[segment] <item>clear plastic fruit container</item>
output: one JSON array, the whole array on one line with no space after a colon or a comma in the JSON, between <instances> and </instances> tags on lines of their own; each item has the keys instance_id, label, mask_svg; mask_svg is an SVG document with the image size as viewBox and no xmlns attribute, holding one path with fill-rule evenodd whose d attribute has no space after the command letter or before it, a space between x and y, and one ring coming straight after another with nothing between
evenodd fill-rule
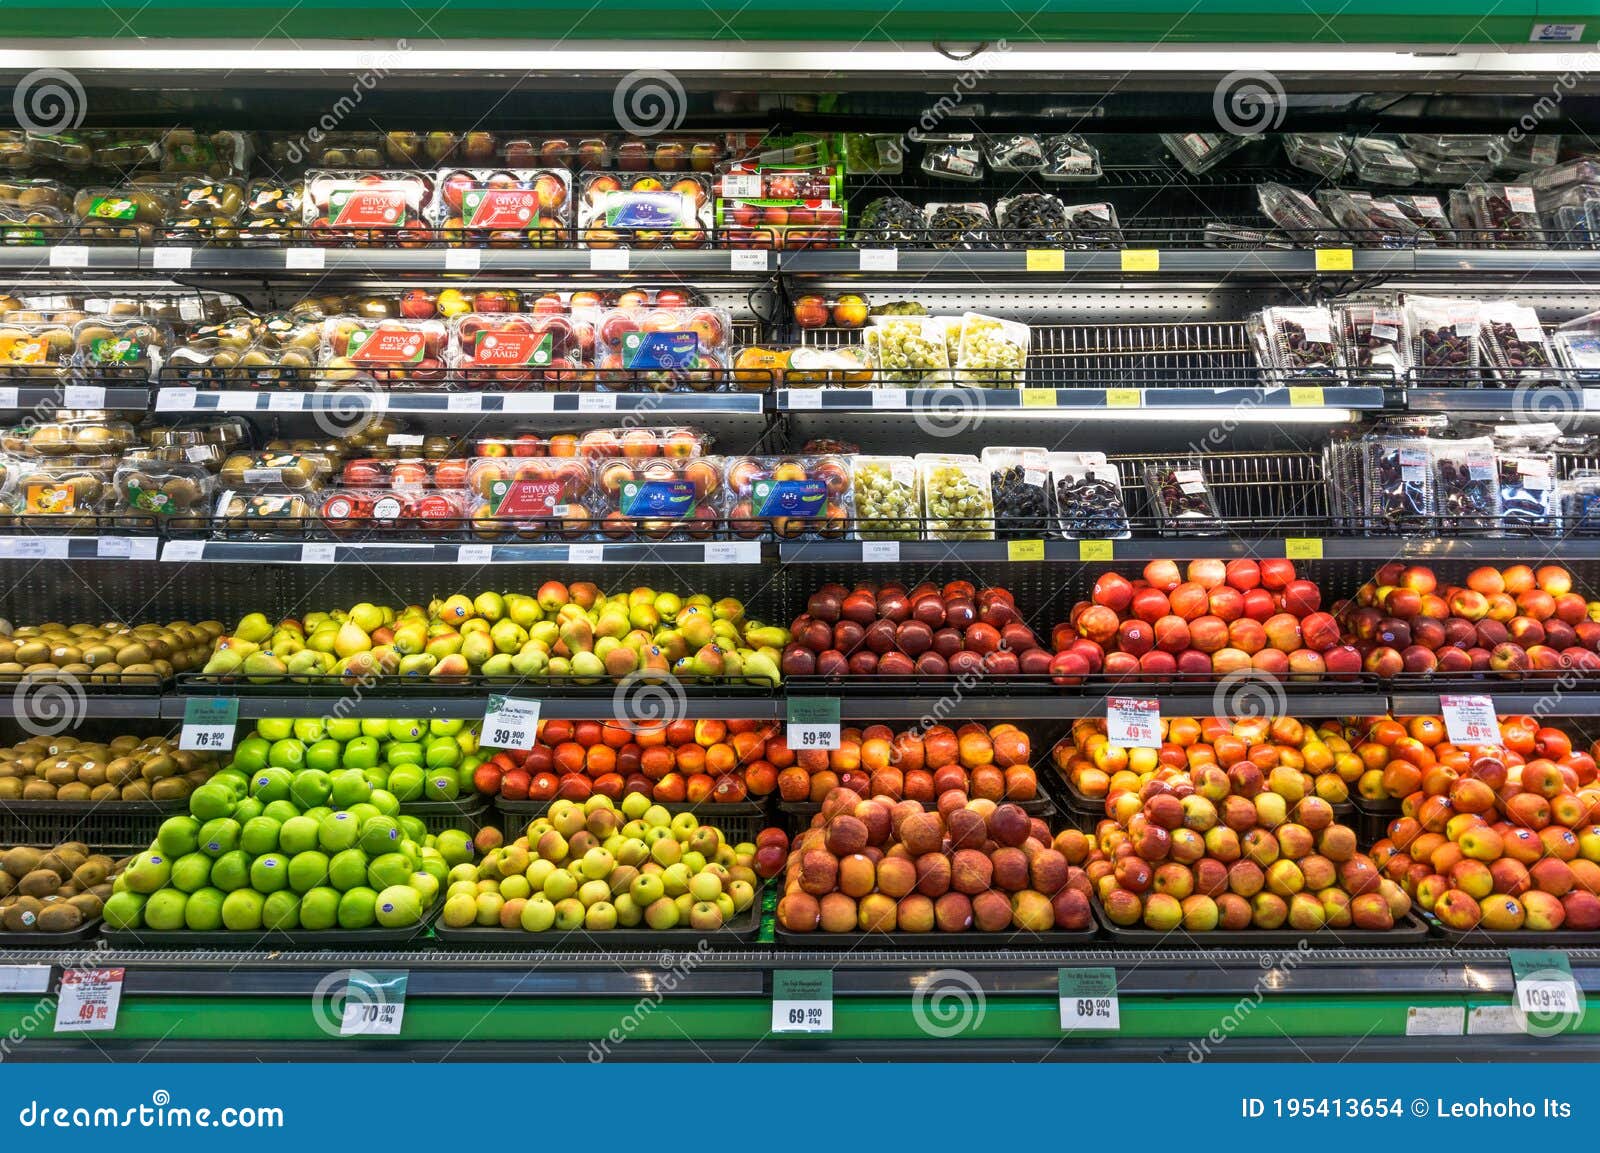
<instances>
[{"instance_id":1,"label":"clear plastic fruit container","mask_svg":"<svg viewBox=\"0 0 1600 1153\"><path fill-rule=\"evenodd\" d=\"M713 194L711 178L707 174L690 172L616 173L585 172L580 175L576 217L580 241L590 248L635 247L701 248L709 242L713 223Z\"/></svg>"},{"instance_id":2,"label":"clear plastic fruit container","mask_svg":"<svg viewBox=\"0 0 1600 1153\"><path fill-rule=\"evenodd\" d=\"M712 443L711 437L702 430L688 426L590 429L575 437L572 453L565 452L565 444L555 444L556 438L552 438L551 455L576 455L591 459L606 459L616 457L644 459L656 456L681 459L704 455Z\"/></svg>"},{"instance_id":3,"label":"clear plastic fruit container","mask_svg":"<svg viewBox=\"0 0 1600 1153\"><path fill-rule=\"evenodd\" d=\"M224 460L219 475L223 485L231 489L249 490L281 488L293 492L304 492L321 488L332 471L332 461L326 454L314 451L301 452L290 450L279 451L268 449L260 451L235 453Z\"/></svg>"},{"instance_id":4,"label":"clear plastic fruit container","mask_svg":"<svg viewBox=\"0 0 1600 1153\"><path fill-rule=\"evenodd\" d=\"M845 536L853 510L851 458L844 456L795 454L783 456L738 456L724 459L724 483L727 493L725 508L733 536L754 539L770 534L780 539L836 539Z\"/></svg>"},{"instance_id":5,"label":"clear plastic fruit container","mask_svg":"<svg viewBox=\"0 0 1600 1153\"><path fill-rule=\"evenodd\" d=\"M93 518L108 513L113 507L115 493L113 482L117 460L115 456L101 454L72 456L20 462L16 470L16 511L24 527L38 519L39 525L59 528L88 523Z\"/></svg>"},{"instance_id":6,"label":"clear plastic fruit container","mask_svg":"<svg viewBox=\"0 0 1600 1153\"><path fill-rule=\"evenodd\" d=\"M946 382L951 364L944 325L940 319L924 316L875 316L863 333L863 346L880 385L894 387L909 387Z\"/></svg>"},{"instance_id":7,"label":"clear plastic fruit container","mask_svg":"<svg viewBox=\"0 0 1600 1153\"><path fill-rule=\"evenodd\" d=\"M433 226L443 231L445 242L453 246L556 247L569 242L572 220L571 173L563 168L523 168L513 169L459 168L440 170L435 177L436 194L426 214Z\"/></svg>"},{"instance_id":8,"label":"clear plastic fruit container","mask_svg":"<svg viewBox=\"0 0 1600 1153\"><path fill-rule=\"evenodd\" d=\"M188 178L176 182L174 212L179 215L188 214L214 215L232 219L239 215L245 206L246 185L241 179L215 180L200 178Z\"/></svg>"},{"instance_id":9,"label":"clear plastic fruit container","mask_svg":"<svg viewBox=\"0 0 1600 1153\"><path fill-rule=\"evenodd\" d=\"M172 185L127 185L117 188L98 186L81 188L75 195L73 208L79 235L86 239L101 240L135 241L147 244L153 241L162 225L175 211Z\"/></svg>"},{"instance_id":10,"label":"clear plastic fruit container","mask_svg":"<svg viewBox=\"0 0 1600 1153\"><path fill-rule=\"evenodd\" d=\"M24 208L47 208L66 215L74 212L76 190L71 186L53 179L6 177L0 179L0 201L5 201Z\"/></svg>"},{"instance_id":11,"label":"clear plastic fruit container","mask_svg":"<svg viewBox=\"0 0 1600 1153\"><path fill-rule=\"evenodd\" d=\"M1122 495L1120 475L1116 466L1107 463L1103 455L1080 453L1049 453L1048 458L1057 532L1065 539L1123 539L1131 536L1130 523Z\"/></svg>"},{"instance_id":12,"label":"clear plastic fruit container","mask_svg":"<svg viewBox=\"0 0 1600 1153\"><path fill-rule=\"evenodd\" d=\"M313 507L304 494L279 486L264 485L246 492L226 487L219 492L213 515L215 528L225 533L265 538L284 535L299 536L315 525Z\"/></svg>"},{"instance_id":13,"label":"clear plastic fruit container","mask_svg":"<svg viewBox=\"0 0 1600 1153\"><path fill-rule=\"evenodd\" d=\"M169 520L192 520L205 517L212 506L215 484L212 474L203 465L165 460L149 454L126 454L119 462L113 478L117 511Z\"/></svg>"},{"instance_id":14,"label":"clear plastic fruit container","mask_svg":"<svg viewBox=\"0 0 1600 1153\"><path fill-rule=\"evenodd\" d=\"M550 455L550 441L544 436L533 433L518 433L473 438L471 442L471 454L476 457L542 457Z\"/></svg>"},{"instance_id":15,"label":"clear plastic fruit container","mask_svg":"<svg viewBox=\"0 0 1600 1153\"><path fill-rule=\"evenodd\" d=\"M1025 382L1024 373L1031 344L1031 328L1021 322L974 313L967 313L962 316L959 331L959 350L955 362L954 380L957 384L989 388L1021 388Z\"/></svg>"},{"instance_id":16,"label":"clear plastic fruit container","mask_svg":"<svg viewBox=\"0 0 1600 1153\"><path fill-rule=\"evenodd\" d=\"M385 231L426 226L423 215L433 196L429 179L422 174L391 170L372 172L332 169L313 169L306 174L301 202L302 223L315 229L363 232L369 230Z\"/></svg>"},{"instance_id":17,"label":"clear plastic fruit container","mask_svg":"<svg viewBox=\"0 0 1600 1153\"><path fill-rule=\"evenodd\" d=\"M717 532L721 505L723 462L714 456L685 459L614 459L595 465L595 487L598 495L599 531L608 539L683 540L712 538Z\"/></svg>"},{"instance_id":18,"label":"clear plastic fruit container","mask_svg":"<svg viewBox=\"0 0 1600 1153\"><path fill-rule=\"evenodd\" d=\"M470 313L453 318L450 324L451 335L449 361L457 384L463 388L503 388L570 389L578 383L580 369L587 368L593 345L593 326L587 320L559 314Z\"/></svg>"},{"instance_id":19,"label":"clear plastic fruit container","mask_svg":"<svg viewBox=\"0 0 1600 1153\"><path fill-rule=\"evenodd\" d=\"M28 456L41 457L73 457L87 454L120 453L136 445L138 438L133 426L125 421L94 413L61 412L52 417L24 427L25 438L16 450ZM6 443L9 452L12 444L11 434L7 434Z\"/></svg>"},{"instance_id":20,"label":"clear plastic fruit container","mask_svg":"<svg viewBox=\"0 0 1600 1153\"><path fill-rule=\"evenodd\" d=\"M248 220L282 221L284 228L301 220L302 181L295 180L256 179L247 186L242 208L242 215Z\"/></svg>"},{"instance_id":21,"label":"clear plastic fruit container","mask_svg":"<svg viewBox=\"0 0 1600 1153\"><path fill-rule=\"evenodd\" d=\"M443 320L370 319L348 316L324 320L318 358L323 377L332 383L368 378L381 385L426 388L442 386L447 379L446 357L449 329Z\"/></svg>"},{"instance_id":22,"label":"clear plastic fruit container","mask_svg":"<svg viewBox=\"0 0 1600 1153\"><path fill-rule=\"evenodd\" d=\"M11 201L0 201L0 245L40 245L55 241L65 241L69 236L73 223L71 217L59 210L43 205L26 205Z\"/></svg>"},{"instance_id":23,"label":"clear plastic fruit container","mask_svg":"<svg viewBox=\"0 0 1600 1153\"><path fill-rule=\"evenodd\" d=\"M215 178L246 175L254 153L252 133L226 130L204 133L182 127L162 132L160 168L165 173L199 173Z\"/></svg>"},{"instance_id":24,"label":"clear plastic fruit container","mask_svg":"<svg viewBox=\"0 0 1600 1153\"><path fill-rule=\"evenodd\" d=\"M24 376L46 373L55 368L65 367L73 358L75 348L71 327L61 324L39 323L19 323L9 316L0 326L0 376Z\"/></svg>"},{"instance_id":25,"label":"clear plastic fruit container","mask_svg":"<svg viewBox=\"0 0 1600 1153\"><path fill-rule=\"evenodd\" d=\"M387 530L397 530L425 535L458 531L466 525L472 500L464 489L427 486L416 488L364 488L342 485L322 495L317 506L316 516L322 527L335 536L347 537Z\"/></svg>"},{"instance_id":26,"label":"clear plastic fruit container","mask_svg":"<svg viewBox=\"0 0 1600 1153\"><path fill-rule=\"evenodd\" d=\"M461 458L432 459L419 456L402 456L387 458L366 456L345 460L339 471L339 485L353 489L410 492L421 492L434 489L445 490L465 490L468 484L469 462Z\"/></svg>"},{"instance_id":27,"label":"clear plastic fruit container","mask_svg":"<svg viewBox=\"0 0 1600 1153\"><path fill-rule=\"evenodd\" d=\"M119 319L107 317L82 320L73 327L74 361L79 366L149 371L158 366L164 351L173 344L172 330L165 324L137 319Z\"/></svg>"},{"instance_id":28,"label":"clear plastic fruit container","mask_svg":"<svg viewBox=\"0 0 1600 1153\"><path fill-rule=\"evenodd\" d=\"M579 502L587 504L595 493L594 470L589 461L579 458L529 457L474 457L467 464L466 487L479 498L491 498L498 494L503 501L509 501L508 507L533 507L531 502L548 500L555 503Z\"/></svg>"},{"instance_id":29,"label":"clear plastic fruit container","mask_svg":"<svg viewBox=\"0 0 1600 1153\"><path fill-rule=\"evenodd\" d=\"M856 510L858 535L864 540L917 540L922 538L922 499L920 475L915 459L910 456L856 455L853 460L853 494Z\"/></svg>"},{"instance_id":30,"label":"clear plastic fruit container","mask_svg":"<svg viewBox=\"0 0 1600 1153\"><path fill-rule=\"evenodd\" d=\"M922 506L926 535L932 540L993 540L995 536L994 508L988 470L977 457L957 454L923 454L915 456L922 490Z\"/></svg>"},{"instance_id":31,"label":"clear plastic fruit container","mask_svg":"<svg viewBox=\"0 0 1600 1153\"><path fill-rule=\"evenodd\" d=\"M598 383L610 389L624 391L643 387L657 391L718 391L728 386L727 370L731 362L731 318L725 310L707 307L688 308L608 309L593 317L595 362Z\"/></svg>"}]
</instances>

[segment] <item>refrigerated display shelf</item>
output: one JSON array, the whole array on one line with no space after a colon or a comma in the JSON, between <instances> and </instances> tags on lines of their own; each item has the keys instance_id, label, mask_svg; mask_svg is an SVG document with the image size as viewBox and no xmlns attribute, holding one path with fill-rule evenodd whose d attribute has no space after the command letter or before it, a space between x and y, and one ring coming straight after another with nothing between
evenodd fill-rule
<instances>
[{"instance_id":1,"label":"refrigerated display shelf","mask_svg":"<svg viewBox=\"0 0 1600 1153\"><path fill-rule=\"evenodd\" d=\"M356 383L330 380L323 391L303 391L283 388L245 389L208 389L166 384L154 392L154 412L337 413L348 419L362 412L384 412L409 415L485 414L550 415L566 417L583 415L636 414L667 417L703 414L761 416L767 405L759 393L679 392L409 391L379 391Z\"/></svg>"},{"instance_id":2,"label":"refrigerated display shelf","mask_svg":"<svg viewBox=\"0 0 1600 1153\"><path fill-rule=\"evenodd\" d=\"M484 543L462 544L387 540L381 541L301 543L290 541L242 541L177 539L165 541L160 560L170 563L217 563L395 565L463 565L467 566L547 564L606 565L752 565L762 563L764 552L759 541L727 541L708 543L608 543L604 544L518 543Z\"/></svg>"}]
</instances>

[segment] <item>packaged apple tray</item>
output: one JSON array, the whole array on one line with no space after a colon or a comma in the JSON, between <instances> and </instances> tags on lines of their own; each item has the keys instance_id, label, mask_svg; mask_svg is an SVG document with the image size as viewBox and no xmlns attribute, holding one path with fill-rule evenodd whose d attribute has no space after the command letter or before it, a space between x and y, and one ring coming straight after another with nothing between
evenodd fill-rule
<instances>
[{"instance_id":1,"label":"packaged apple tray","mask_svg":"<svg viewBox=\"0 0 1600 1153\"><path fill-rule=\"evenodd\" d=\"M135 930L103 930L104 940L113 947L176 949L203 948L251 950L275 950L323 947L358 948L373 945L396 945L408 943L425 935L444 905L443 889L416 923L400 928L385 928L272 931L268 930L183 930L157 931L146 928Z\"/></svg>"},{"instance_id":2,"label":"packaged apple tray","mask_svg":"<svg viewBox=\"0 0 1600 1153\"><path fill-rule=\"evenodd\" d=\"M1268 948L1298 948L1303 941L1309 946L1327 948L1360 948L1424 944L1429 936L1428 927L1415 912L1408 912L1389 930L1367 930L1348 928L1307 931L1287 928L1273 929L1216 930L1192 933L1181 928L1166 932L1146 928L1122 927L1110 922L1099 899L1091 899L1091 905L1098 925L1113 943L1149 949ZM1529 934L1532 944L1554 934Z\"/></svg>"},{"instance_id":3,"label":"packaged apple tray","mask_svg":"<svg viewBox=\"0 0 1600 1153\"><path fill-rule=\"evenodd\" d=\"M708 942L714 947L730 947L754 942L761 928L762 902L758 895L751 905L716 930L700 930L687 925L659 931L645 927L591 931L580 928L563 932L552 930L541 932L478 926L454 928L443 925L441 916L433 921L433 934L442 944L463 947L524 950L578 951L605 951L634 948L663 949L681 941L687 948L696 948L698 942Z\"/></svg>"}]
</instances>

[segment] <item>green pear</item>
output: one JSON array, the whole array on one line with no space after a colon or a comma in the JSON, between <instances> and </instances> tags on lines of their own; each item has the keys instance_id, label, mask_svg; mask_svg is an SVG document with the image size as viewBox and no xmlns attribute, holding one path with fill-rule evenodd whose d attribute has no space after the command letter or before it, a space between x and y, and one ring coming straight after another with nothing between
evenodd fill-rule
<instances>
[{"instance_id":1,"label":"green pear","mask_svg":"<svg viewBox=\"0 0 1600 1153\"><path fill-rule=\"evenodd\" d=\"M626 612L608 609L601 612L598 616L594 627L596 635L601 636L621 637L626 635L632 627L630 620Z\"/></svg>"},{"instance_id":2,"label":"green pear","mask_svg":"<svg viewBox=\"0 0 1600 1153\"><path fill-rule=\"evenodd\" d=\"M512 654L519 651L528 638L528 634L523 627L508 619L501 619L490 628L490 636L497 651L504 654Z\"/></svg>"},{"instance_id":3,"label":"green pear","mask_svg":"<svg viewBox=\"0 0 1600 1153\"><path fill-rule=\"evenodd\" d=\"M593 652L604 661L609 653L625 646L614 637L600 637L595 640Z\"/></svg>"},{"instance_id":4,"label":"green pear","mask_svg":"<svg viewBox=\"0 0 1600 1153\"><path fill-rule=\"evenodd\" d=\"M479 672L486 677L508 677L516 674L510 654L505 652L496 652L483 662Z\"/></svg>"},{"instance_id":5,"label":"green pear","mask_svg":"<svg viewBox=\"0 0 1600 1153\"><path fill-rule=\"evenodd\" d=\"M415 677L427 675L436 665L438 659L433 654L424 652L402 656L399 663L398 672L401 676Z\"/></svg>"},{"instance_id":6,"label":"green pear","mask_svg":"<svg viewBox=\"0 0 1600 1153\"><path fill-rule=\"evenodd\" d=\"M683 607L683 602L679 596L670 592L664 592L657 595L653 603L655 608L661 619L674 620Z\"/></svg>"},{"instance_id":7,"label":"green pear","mask_svg":"<svg viewBox=\"0 0 1600 1153\"><path fill-rule=\"evenodd\" d=\"M354 654L371 650L371 641L367 632L352 620L341 625L336 637L333 650L340 658L348 658Z\"/></svg>"},{"instance_id":8,"label":"green pear","mask_svg":"<svg viewBox=\"0 0 1600 1153\"><path fill-rule=\"evenodd\" d=\"M745 641L754 648L775 648L780 650L790 642L789 630L775 626L764 626L748 629L745 634Z\"/></svg>"},{"instance_id":9,"label":"green pear","mask_svg":"<svg viewBox=\"0 0 1600 1153\"><path fill-rule=\"evenodd\" d=\"M385 644L374 647L371 652L377 671L386 675L391 675L397 671L401 654L391 645Z\"/></svg>"},{"instance_id":10,"label":"green pear","mask_svg":"<svg viewBox=\"0 0 1600 1153\"><path fill-rule=\"evenodd\" d=\"M696 650L711 642L714 635L712 620L703 613L697 612L679 616L677 632L682 635L686 650Z\"/></svg>"},{"instance_id":11,"label":"green pear","mask_svg":"<svg viewBox=\"0 0 1600 1153\"><path fill-rule=\"evenodd\" d=\"M654 589L644 586L639 586L629 591L626 600L629 608L644 605L653 605L657 594Z\"/></svg>"},{"instance_id":12,"label":"green pear","mask_svg":"<svg viewBox=\"0 0 1600 1153\"><path fill-rule=\"evenodd\" d=\"M475 632L465 637L459 653L464 657L468 665L474 668L481 666L489 657L495 654L495 649L492 641L487 635Z\"/></svg>"},{"instance_id":13,"label":"green pear","mask_svg":"<svg viewBox=\"0 0 1600 1153\"><path fill-rule=\"evenodd\" d=\"M302 619L304 630L309 633L316 630L320 625L329 620L329 614L319 611L306 613Z\"/></svg>"},{"instance_id":14,"label":"green pear","mask_svg":"<svg viewBox=\"0 0 1600 1153\"><path fill-rule=\"evenodd\" d=\"M661 626L661 616L652 602L630 606L629 617L631 625L635 628L653 631Z\"/></svg>"},{"instance_id":15,"label":"green pear","mask_svg":"<svg viewBox=\"0 0 1600 1153\"><path fill-rule=\"evenodd\" d=\"M659 674L663 677L671 673L671 664L664 653L660 648L653 646L640 653L641 665L641 670L653 674Z\"/></svg>"},{"instance_id":16,"label":"green pear","mask_svg":"<svg viewBox=\"0 0 1600 1153\"><path fill-rule=\"evenodd\" d=\"M586 617L576 620L569 620L560 627L560 638L570 652L574 653L591 651L594 642L593 629Z\"/></svg>"},{"instance_id":17,"label":"green pear","mask_svg":"<svg viewBox=\"0 0 1600 1153\"><path fill-rule=\"evenodd\" d=\"M526 677L543 675L549 665L549 655L544 650L528 646L511 658L512 669L518 675Z\"/></svg>"},{"instance_id":18,"label":"green pear","mask_svg":"<svg viewBox=\"0 0 1600 1153\"><path fill-rule=\"evenodd\" d=\"M428 638L425 624L414 621L410 621L399 625L394 631L394 648L403 655L410 655L423 652L426 647Z\"/></svg>"},{"instance_id":19,"label":"green pear","mask_svg":"<svg viewBox=\"0 0 1600 1153\"><path fill-rule=\"evenodd\" d=\"M527 629L543 620L545 615L537 600L524 594L507 594L507 614L514 622Z\"/></svg>"},{"instance_id":20,"label":"green pear","mask_svg":"<svg viewBox=\"0 0 1600 1153\"><path fill-rule=\"evenodd\" d=\"M737 625L744 620L744 605L735 598L724 598L716 602L712 607L713 614L717 619L726 620Z\"/></svg>"},{"instance_id":21,"label":"green pear","mask_svg":"<svg viewBox=\"0 0 1600 1153\"><path fill-rule=\"evenodd\" d=\"M370 633L383 626L384 622L383 611L376 606L368 602L362 602L352 607L350 611L350 620L365 632Z\"/></svg>"},{"instance_id":22,"label":"green pear","mask_svg":"<svg viewBox=\"0 0 1600 1153\"><path fill-rule=\"evenodd\" d=\"M322 654L310 649L306 649L292 655L286 663L286 671L297 680L304 681L322 673Z\"/></svg>"},{"instance_id":23,"label":"green pear","mask_svg":"<svg viewBox=\"0 0 1600 1153\"><path fill-rule=\"evenodd\" d=\"M680 629L673 628L660 631L654 639L655 646L659 648L669 660L675 660L688 652L688 645Z\"/></svg>"},{"instance_id":24,"label":"green pear","mask_svg":"<svg viewBox=\"0 0 1600 1153\"><path fill-rule=\"evenodd\" d=\"M729 678L739 678L743 672L743 654L738 651L727 649L722 652L723 662L722 676Z\"/></svg>"},{"instance_id":25,"label":"green pear","mask_svg":"<svg viewBox=\"0 0 1600 1153\"><path fill-rule=\"evenodd\" d=\"M315 651L326 653L331 653L335 651L335 644L338 634L338 626L320 628L309 635L306 642L306 647Z\"/></svg>"},{"instance_id":26,"label":"green pear","mask_svg":"<svg viewBox=\"0 0 1600 1153\"><path fill-rule=\"evenodd\" d=\"M723 675L724 667L724 651L714 644L708 644L697 651L691 660L692 675L698 677L719 677Z\"/></svg>"},{"instance_id":27,"label":"green pear","mask_svg":"<svg viewBox=\"0 0 1600 1153\"><path fill-rule=\"evenodd\" d=\"M481 618L475 617L463 622L459 631L464 638L472 634L480 634L486 637L489 636L491 627L489 623Z\"/></svg>"},{"instance_id":28,"label":"green pear","mask_svg":"<svg viewBox=\"0 0 1600 1153\"><path fill-rule=\"evenodd\" d=\"M486 591L478 595L474 600L474 609L480 617L492 623L500 620L506 613L506 604L504 599L500 594Z\"/></svg>"},{"instance_id":29,"label":"green pear","mask_svg":"<svg viewBox=\"0 0 1600 1153\"><path fill-rule=\"evenodd\" d=\"M466 660L460 653L449 655L438 661L429 674L432 679L459 678L468 675L471 671Z\"/></svg>"},{"instance_id":30,"label":"green pear","mask_svg":"<svg viewBox=\"0 0 1600 1153\"><path fill-rule=\"evenodd\" d=\"M250 654L243 659L242 670L252 683L265 684L281 679L287 673L284 663L270 653L258 651Z\"/></svg>"},{"instance_id":31,"label":"green pear","mask_svg":"<svg viewBox=\"0 0 1600 1153\"><path fill-rule=\"evenodd\" d=\"M552 649L560 639L560 631L559 626L555 621L547 619L535 622L529 629L530 640L540 645L547 650Z\"/></svg>"},{"instance_id":32,"label":"green pear","mask_svg":"<svg viewBox=\"0 0 1600 1153\"><path fill-rule=\"evenodd\" d=\"M241 619L233 632L233 636L258 644L272 635L274 629L264 614L258 612L248 614Z\"/></svg>"},{"instance_id":33,"label":"green pear","mask_svg":"<svg viewBox=\"0 0 1600 1153\"><path fill-rule=\"evenodd\" d=\"M231 675L239 670L246 658L235 649L220 649L213 653L201 671L207 676L218 676Z\"/></svg>"},{"instance_id":34,"label":"green pear","mask_svg":"<svg viewBox=\"0 0 1600 1153\"><path fill-rule=\"evenodd\" d=\"M451 631L431 637L425 647L425 651L441 661L447 656L459 653L463 644L463 637L459 634Z\"/></svg>"},{"instance_id":35,"label":"green pear","mask_svg":"<svg viewBox=\"0 0 1600 1153\"><path fill-rule=\"evenodd\" d=\"M775 687L780 683L781 677L777 660L763 652L756 652L744 660L743 674L751 682Z\"/></svg>"},{"instance_id":36,"label":"green pear","mask_svg":"<svg viewBox=\"0 0 1600 1153\"><path fill-rule=\"evenodd\" d=\"M605 665L593 652L583 651L575 653L572 659L572 674L578 678L580 683L594 683L606 673Z\"/></svg>"},{"instance_id":37,"label":"green pear","mask_svg":"<svg viewBox=\"0 0 1600 1153\"><path fill-rule=\"evenodd\" d=\"M550 676L564 678L570 676L572 671L571 661L567 657L553 656L548 661L547 671Z\"/></svg>"}]
</instances>

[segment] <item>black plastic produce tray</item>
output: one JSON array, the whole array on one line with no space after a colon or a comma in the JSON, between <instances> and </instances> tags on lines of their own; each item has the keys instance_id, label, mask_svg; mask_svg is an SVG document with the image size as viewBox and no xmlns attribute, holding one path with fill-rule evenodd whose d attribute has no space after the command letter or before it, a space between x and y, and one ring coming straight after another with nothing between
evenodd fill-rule
<instances>
[{"instance_id":1,"label":"black plastic produce tray","mask_svg":"<svg viewBox=\"0 0 1600 1153\"><path fill-rule=\"evenodd\" d=\"M680 943L692 949L702 940L727 946L748 944L756 939L761 925L761 901L759 897L718 930L707 932L688 927L660 930L629 928L591 932L581 929L535 933L522 930L479 926L452 928L442 924L442 919L436 918L433 924L434 936L443 944L454 947L551 950L604 951L626 948L661 949Z\"/></svg>"},{"instance_id":2,"label":"black plastic produce tray","mask_svg":"<svg viewBox=\"0 0 1600 1153\"><path fill-rule=\"evenodd\" d=\"M1008 949L1075 948L1094 944L1100 937L1099 926L1093 924L1082 930L1052 929L1038 934L1011 929L994 932L971 930L960 932L863 932L834 933L821 931L795 932L776 926L774 936L776 945L795 949L868 951L880 949L948 951Z\"/></svg>"},{"instance_id":3,"label":"black plastic produce tray","mask_svg":"<svg viewBox=\"0 0 1600 1153\"><path fill-rule=\"evenodd\" d=\"M691 812L704 823L715 823L710 819L717 816L740 817L762 817L767 815L767 806L765 800L755 801L747 800L733 803L709 802L674 802L652 801L651 805L660 805L674 815L683 812ZM503 814L534 818L548 810L553 801L509 800L497 796L493 798L493 805ZM620 812L620 806L614 801L614 805Z\"/></svg>"},{"instance_id":4,"label":"black plastic produce tray","mask_svg":"<svg viewBox=\"0 0 1600 1153\"><path fill-rule=\"evenodd\" d=\"M469 833L475 833L489 821L490 808L485 797L474 794L450 800L403 802L398 813L420 819L430 834L436 834L447 829L462 827Z\"/></svg>"},{"instance_id":5,"label":"black plastic produce tray","mask_svg":"<svg viewBox=\"0 0 1600 1153\"><path fill-rule=\"evenodd\" d=\"M1427 940L1428 928L1412 910L1390 930L1324 929L1309 933L1292 929L1223 931L1215 930L1200 934L1192 934L1180 928L1167 933L1143 928L1125 928L1111 923L1098 899L1090 902L1098 923L1114 943L1145 948L1262 948L1269 949L1298 948L1302 941L1315 945L1322 944L1329 948L1380 947L1423 944Z\"/></svg>"},{"instance_id":6,"label":"black plastic produce tray","mask_svg":"<svg viewBox=\"0 0 1600 1153\"><path fill-rule=\"evenodd\" d=\"M1539 931L1530 930L1496 931L1476 928L1464 931L1448 929L1424 909L1415 913L1425 926L1430 937L1454 947L1477 948L1589 948L1600 947L1600 931L1565 930Z\"/></svg>"},{"instance_id":7,"label":"black plastic produce tray","mask_svg":"<svg viewBox=\"0 0 1600 1153\"><path fill-rule=\"evenodd\" d=\"M1058 811L1059 807L1049 793L1041 785L1037 797L1028 801L1020 801L998 802L1015 804L1030 816L1048 817ZM778 806L779 812L808 819L820 811L821 803L808 801L800 802L779 801Z\"/></svg>"},{"instance_id":8,"label":"black plastic produce tray","mask_svg":"<svg viewBox=\"0 0 1600 1153\"><path fill-rule=\"evenodd\" d=\"M0 932L0 948L16 948L47 949L57 945L75 945L86 944L99 934L102 921L101 917L96 917L67 932L45 932L36 930L25 932Z\"/></svg>"},{"instance_id":9,"label":"black plastic produce tray","mask_svg":"<svg viewBox=\"0 0 1600 1153\"><path fill-rule=\"evenodd\" d=\"M259 950L270 949L362 948L368 945L387 945L408 943L426 934L443 905L443 891L432 905L426 909L418 923L401 929L371 928L356 930L331 929L327 930L256 931L217 930L203 931L103 930L103 938L115 947L179 949L190 948L241 949Z\"/></svg>"}]
</instances>

